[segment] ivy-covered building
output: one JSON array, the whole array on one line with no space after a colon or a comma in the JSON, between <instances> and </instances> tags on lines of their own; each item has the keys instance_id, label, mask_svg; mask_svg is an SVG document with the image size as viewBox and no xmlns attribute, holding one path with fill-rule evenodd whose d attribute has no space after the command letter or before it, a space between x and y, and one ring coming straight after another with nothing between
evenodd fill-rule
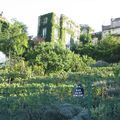
<instances>
[{"instance_id":1,"label":"ivy-covered building","mask_svg":"<svg viewBox=\"0 0 120 120\"><path fill-rule=\"evenodd\" d=\"M42 38L47 42L52 42L58 44L60 44L69 48L73 44L77 44L75 43L79 42L80 32L80 25L77 24L69 18L63 15L63 14L59 17L54 13L50 13L46 14L39 16L38 21L38 32L37 36Z\"/></svg>"}]
</instances>

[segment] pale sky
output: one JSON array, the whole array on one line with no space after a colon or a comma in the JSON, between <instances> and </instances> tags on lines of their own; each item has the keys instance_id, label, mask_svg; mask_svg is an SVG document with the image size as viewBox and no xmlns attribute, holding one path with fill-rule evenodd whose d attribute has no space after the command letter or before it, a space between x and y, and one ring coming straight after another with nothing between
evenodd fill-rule
<instances>
[{"instance_id":1,"label":"pale sky","mask_svg":"<svg viewBox=\"0 0 120 120\"><path fill-rule=\"evenodd\" d=\"M6 59L5 53L4 55L1 51L0 54L0 63L1 63L5 62L7 58Z\"/></svg>"},{"instance_id":2,"label":"pale sky","mask_svg":"<svg viewBox=\"0 0 120 120\"><path fill-rule=\"evenodd\" d=\"M51 12L54 12L58 14L63 14L67 16L79 24L87 24L91 26L95 31L100 31L101 29L102 24L110 24L110 19L113 18L120 17L120 0L0 0L0 12L3 11L3 16L10 20L10 19L15 18L20 21L27 25L29 35L32 35L36 36L37 34L38 16Z\"/></svg>"}]
</instances>

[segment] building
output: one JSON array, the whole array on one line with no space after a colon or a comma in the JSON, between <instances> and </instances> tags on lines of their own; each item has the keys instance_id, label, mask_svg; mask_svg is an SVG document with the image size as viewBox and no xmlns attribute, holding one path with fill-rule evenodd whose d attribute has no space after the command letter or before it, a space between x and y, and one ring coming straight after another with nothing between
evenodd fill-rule
<instances>
[{"instance_id":1,"label":"building","mask_svg":"<svg viewBox=\"0 0 120 120\"><path fill-rule=\"evenodd\" d=\"M111 22L111 24L106 26L102 26L102 37L103 37L109 34L117 36L120 36L120 18L115 18L113 19L112 17Z\"/></svg>"},{"instance_id":2,"label":"building","mask_svg":"<svg viewBox=\"0 0 120 120\"><path fill-rule=\"evenodd\" d=\"M39 16L38 21L38 31L37 36L42 38L43 39L47 42L52 42L58 44L62 44L62 45L67 47L70 48L70 46L74 43L75 43L79 42L80 32L80 25L79 25L74 22L69 18L62 14L59 18L55 13L49 13L47 14L46 14Z\"/></svg>"}]
</instances>

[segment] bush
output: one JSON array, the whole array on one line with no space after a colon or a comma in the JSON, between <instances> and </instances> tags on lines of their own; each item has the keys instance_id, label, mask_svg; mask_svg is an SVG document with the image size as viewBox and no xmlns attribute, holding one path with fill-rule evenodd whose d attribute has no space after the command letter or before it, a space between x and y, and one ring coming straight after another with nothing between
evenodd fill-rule
<instances>
[{"instance_id":1,"label":"bush","mask_svg":"<svg viewBox=\"0 0 120 120\"><path fill-rule=\"evenodd\" d=\"M80 57L79 55L75 54L68 49L61 48L60 46L54 46L50 43L43 43L36 45L35 48L27 53L26 54L25 56L26 60L30 63L28 64L33 66L33 68L34 70L35 68L34 66L40 66L37 68L36 69L40 69L39 70L39 72L37 72L36 70L37 73L42 74L58 73L59 72L64 71L69 72L67 71L76 72L81 71L81 68L83 68L88 65L94 62L95 61L91 58L86 56ZM38 73L40 72L41 71L41 73Z\"/></svg>"}]
</instances>

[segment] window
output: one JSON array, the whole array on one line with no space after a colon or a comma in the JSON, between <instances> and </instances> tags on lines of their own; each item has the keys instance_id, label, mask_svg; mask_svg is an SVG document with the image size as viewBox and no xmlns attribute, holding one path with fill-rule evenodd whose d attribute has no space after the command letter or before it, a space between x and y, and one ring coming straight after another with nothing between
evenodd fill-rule
<instances>
[{"instance_id":1,"label":"window","mask_svg":"<svg viewBox=\"0 0 120 120\"><path fill-rule=\"evenodd\" d=\"M42 37L45 38L46 38L47 32L47 28L43 28L42 33Z\"/></svg>"},{"instance_id":2,"label":"window","mask_svg":"<svg viewBox=\"0 0 120 120\"><path fill-rule=\"evenodd\" d=\"M70 24L70 29L73 29L73 24Z\"/></svg>"},{"instance_id":3,"label":"window","mask_svg":"<svg viewBox=\"0 0 120 120\"><path fill-rule=\"evenodd\" d=\"M59 30L56 28L54 32L54 35L56 40L59 39Z\"/></svg>"},{"instance_id":4,"label":"window","mask_svg":"<svg viewBox=\"0 0 120 120\"><path fill-rule=\"evenodd\" d=\"M70 26L70 25L67 21L67 27L69 30Z\"/></svg>"},{"instance_id":5,"label":"window","mask_svg":"<svg viewBox=\"0 0 120 120\"><path fill-rule=\"evenodd\" d=\"M63 27L66 28L67 26L67 24L65 20L63 23Z\"/></svg>"},{"instance_id":6,"label":"window","mask_svg":"<svg viewBox=\"0 0 120 120\"><path fill-rule=\"evenodd\" d=\"M74 43L77 43L78 41L77 36L75 36L74 39Z\"/></svg>"},{"instance_id":7,"label":"window","mask_svg":"<svg viewBox=\"0 0 120 120\"><path fill-rule=\"evenodd\" d=\"M66 47L69 48L70 48L70 44L71 36L69 33L66 33L65 39Z\"/></svg>"},{"instance_id":8,"label":"window","mask_svg":"<svg viewBox=\"0 0 120 120\"><path fill-rule=\"evenodd\" d=\"M59 21L60 23L59 19L60 18L55 17L55 24L59 25Z\"/></svg>"},{"instance_id":9,"label":"window","mask_svg":"<svg viewBox=\"0 0 120 120\"><path fill-rule=\"evenodd\" d=\"M43 24L47 24L48 18L46 16L43 20Z\"/></svg>"}]
</instances>

